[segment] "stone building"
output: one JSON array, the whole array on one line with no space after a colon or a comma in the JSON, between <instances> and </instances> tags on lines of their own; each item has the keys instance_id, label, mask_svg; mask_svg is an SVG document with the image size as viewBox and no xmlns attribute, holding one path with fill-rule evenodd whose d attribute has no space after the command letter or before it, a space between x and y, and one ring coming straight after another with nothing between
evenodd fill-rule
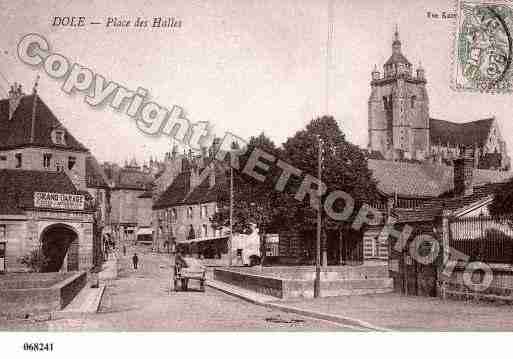
<instances>
[{"instance_id":1,"label":"stone building","mask_svg":"<svg viewBox=\"0 0 513 359\"><path fill-rule=\"evenodd\" d=\"M491 118L462 123L458 123L430 118L429 111L429 100L425 70L419 65L414 74L412 65L402 53L402 46L397 29L392 45L392 54L383 67L383 74L375 67L371 74L371 92L368 103L368 122L369 150L375 159L431 161L450 164L461 155L464 147L472 146L475 151L476 168L508 170L511 162L496 118Z\"/></svg>"},{"instance_id":2,"label":"stone building","mask_svg":"<svg viewBox=\"0 0 513 359\"><path fill-rule=\"evenodd\" d=\"M135 240L135 236L139 227L149 227L152 225L147 220L148 216L142 215L152 210L150 201L141 200L139 197L151 189L153 178L150 173L144 172L138 164L136 160L133 159L122 168L116 164L104 163L102 167L107 179L110 189L110 232L119 240Z\"/></svg>"},{"instance_id":3,"label":"stone building","mask_svg":"<svg viewBox=\"0 0 513 359\"><path fill-rule=\"evenodd\" d=\"M29 96L23 93L20 86L16 85L11 88L8 99L0 100L0 239L4 259L3 263L8 271L25 269L18 260L35 249L40 248L49 260L44 271L74 270L91 268L93 261L93 228L95 209L95 199L87 192L88 186L86 179L86 159L92 155L62 124L55 116L35 90Z\"/></svg>"},{"instance_id":4,"label":"stone building","mask_svg":"<svg viewBox=\"0 0 513 359\"><path fill-rule=\"evenodd\" d=\"M196 255L212 261L213 264L227 264L229 260L229 228L215 228L209 219L216 213L220 199L225 199L229 192L229 177L226 165L210 160L214 154L206 155L208 151L204 151L199 155L178 155L174 150L166 163L167 167L162 179L171 182L163 192L159 192L153 205L154 237L154 246L157 251L166 251L170 243L175 243L179 251ZM252 256L260 256L260 240L257 227L251 234L234 234L231 244L231 254L235 263L249 264Z\"/></svg>"}]
</instances>

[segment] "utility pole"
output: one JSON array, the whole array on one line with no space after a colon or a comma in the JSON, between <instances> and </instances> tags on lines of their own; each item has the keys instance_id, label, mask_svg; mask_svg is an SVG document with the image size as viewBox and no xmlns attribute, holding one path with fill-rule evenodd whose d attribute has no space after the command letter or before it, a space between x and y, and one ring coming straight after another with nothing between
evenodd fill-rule
<instances>
[{"instance_id":1,"label":"utility pole","mask_svg":"<svg viewBox=\"0 0 513 359\"><path fill-rule=\"evenodd\" d=\"M232 250L233 230L233 179L233 169L230 165L230 233L228 245L229 265L230 266L232 266Z\"/></svg>"},{"instance_id":2,"label":"utility pole","mask_svg":"<svg viewBox=\"0 0 513 359\"><path fill-rule=\"evenodd\" d=\"M320 137L321 136L317 136L318 144L318 178L319 182L318 191L318 199L317 222L317 227L316 250L316 261L315 270L314 293L314 297L316 298L320 296L320 278L321 256L321 228L322 224L321 211L322 210L321 203L321 198L322 194L320 185L322 172L322 141Z\"/></svg>"}]
</instances>

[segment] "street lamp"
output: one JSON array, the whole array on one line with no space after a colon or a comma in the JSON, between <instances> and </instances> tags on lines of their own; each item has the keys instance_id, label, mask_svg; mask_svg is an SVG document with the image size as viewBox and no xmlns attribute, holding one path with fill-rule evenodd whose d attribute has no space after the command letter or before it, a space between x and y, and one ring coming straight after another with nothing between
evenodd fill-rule
<instances>
[{"instance_id":1,"label":"street lamp","mask_svg":"<svg viewBox=\"0 0 513 359\"><path fill-rule=\"evenodd\" d=\"M318 178L319 182L318 191L318 198L317 221L317 227L316 250L315 278L314 283L314 297L316 298L320 296L320 284L321 248L321 228L322 224L321 209L321 199L322 195L320 183L321 183L322 169L322 140L318 134L317 138L318 146Z\"/></svg>"},{"instance_id":2,"label":"street lamp","mask_svg":"<svg viewBox=\"0 0 513 359\"><path fill-rule=\"evenodd\" d=\"M230 215L229 213L230 219L230 233L228 245L229 266L232 266L232 252L233 230L233 179L233 169L230 165Z\"/></svg>"}]
</instances>

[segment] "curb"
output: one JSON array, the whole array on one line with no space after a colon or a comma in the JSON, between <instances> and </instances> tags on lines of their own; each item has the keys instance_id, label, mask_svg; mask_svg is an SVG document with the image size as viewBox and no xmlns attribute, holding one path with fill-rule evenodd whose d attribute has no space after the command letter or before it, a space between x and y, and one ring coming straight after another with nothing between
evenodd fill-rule
<instances>
[{"instance_id":1,"label":"curb","mask_svg":"<svg viewBox=\"0 0 513 359\"><path fill-rule=\"evenodd\" d=\"M90 303L85 310L66 310L66 309L58 311L52 312L50 315L50 319L53 320L63 319L82 318L90 314L94 314L98 312L106 287L105 285L100 285L98 292L95 294L94 298Z\"/></svg>"},{"instance_id":2,"label":"curb","mask_svg":"<svg viewBox=\"0 0 513 359\"><path fill-rule=\"evenodd\" d=\"M296 314L315 319L327 321L343 325L371 331L388 332L393 330L388 328L377 326L359 319L343 316L319 312L299 308L287 305L276 303L280 299L276 298L276 301L264 301L256 299L238 292L231 291L224 287L218 286L216 285L215 281L210 281L206 280L206 285L212 288L254 304L273 309L279 310L284 312Z\"/></svg>"}]
</instances>

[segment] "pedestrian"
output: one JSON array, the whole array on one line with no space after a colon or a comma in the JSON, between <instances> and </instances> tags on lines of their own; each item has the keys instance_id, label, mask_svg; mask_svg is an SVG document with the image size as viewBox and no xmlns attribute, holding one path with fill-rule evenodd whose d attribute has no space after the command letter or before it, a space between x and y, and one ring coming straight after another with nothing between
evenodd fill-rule
<instances>
[{"instance_id":1,"label":"pedestrian","mask_svg":"<svg viewBox=\"0 0 513 359\"><path fill-rule=\"evenodd\" d=\"M138 258L137 253L134 253L133 258L132 256L133 266L136 271L138 268L138 263L139 259Z\"/></svg>"},{"instance_id":2,"label":"pedestrian","mask_svg":"<svg viewBox=\"0 0 513 359\"><path fill-rule=\"evenodd\" d=\"M123 256L126 256L126 247L127 246L123 245Z\"/></svg>"}]
</instances>

